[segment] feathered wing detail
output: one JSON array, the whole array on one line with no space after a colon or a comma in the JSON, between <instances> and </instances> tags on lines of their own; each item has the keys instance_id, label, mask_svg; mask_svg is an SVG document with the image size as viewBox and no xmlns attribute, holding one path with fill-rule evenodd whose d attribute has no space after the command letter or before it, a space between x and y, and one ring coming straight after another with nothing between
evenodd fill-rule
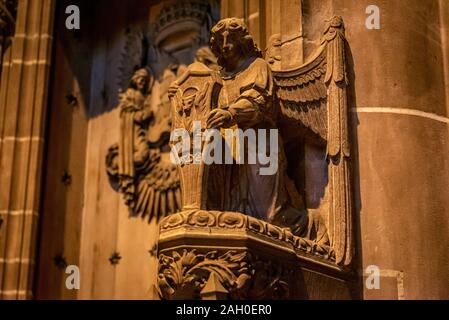
<instances>
[{"instance_id":1,"label":"feathered wing detail","mask_svg":"<svg viewBox=\"0 0 449 320\"><path fill-rule=\"evenodd\" d=\"M138 182L137 191L137 198L135 207L133 209L134 214L143 218L148 218L148 221L154 220L159 221L170 214L180 211L181 207L181 201L180 182L177 167L169 161L162 159L159 149L151 149L150 161L149 165L146 169L147 174Z\"/></svg>"},{"instance_id":2,"label":"feathered wing detail","mask_svg":"<svg viewBox=\"0 0 449 320\"><path fill-rule=\"evenodd\" d=\"M326 46L321 46L317 51L311 61L296 69L285 71L277 71L273 70L273 74L277 89L276 94L280 105L280 109L282 117L296 121L324 140L327 140L327 87L324 80L327 69L326 50Z\"/></svg>"},{"instance_id":3,"label":"feathered wing detail","mask_svg":"<svg viewBox=\"0 0 449 320\"><path fill-rule=\"evenodd\" d=\"M322 38L322 43L327 44L327 54L328 66L325 79L328 89L328 134L327 149L329 165L330 200L329 223L329 234L331 243L336 255L336 263L348 266L352 261L353 254L352 205L352 189L350 169L350 151L348 125L349 119L348 114L347 91L348 82L346 68L344 24L341 17L335 17L328 22Z\"/></svg>"},{"instance_id":4,"label":"feathered wing detail","mask_svg":"<svg viewBox=\"0 0 449 320\"><path fill-rule=\"evenodd\" d=\"M145 218L150 222L153 220L159 221L169 215L180 211L181 207L181 200L180 181L177 167L164 157L159 149L148 149L149 153L147 159L141 166L137 168L140 177L136 182L136 191L132 193L133 199L126 204L129 207L131 216ZM118 157L119 147L116 143L108 151L106 159L107 174L115 190L122 190L123 186L123 180L121 180L118 169Z\"/></svg>"},{"instance_id":5,"label":"feathered wing detail","mask_svg":"<svg viewBox=\"0 0 449 320\"><path fill-rule=\"evenodd\" d=\"M346 70L344 23L341 17L336 16L327 22L321 41L321 45L317 50L310 61L298 68L286 71L273 71L274 80L277 86L277 95L280 105L281 117L298 121L303 126L326 141L329 179L330 205L328 219L328 231L331 246L334 250L337 264L346 266L351 264L353 255L353 247L351 177L349 164L350 156L348 125L348 114L347 91L348 82Z\"/></svg>"}]
</instances>

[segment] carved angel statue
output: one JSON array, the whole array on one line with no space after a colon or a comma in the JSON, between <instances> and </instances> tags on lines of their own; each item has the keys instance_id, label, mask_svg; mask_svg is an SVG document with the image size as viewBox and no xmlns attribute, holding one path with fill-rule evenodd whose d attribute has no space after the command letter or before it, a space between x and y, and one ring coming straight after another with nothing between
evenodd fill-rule
<instances>
[{"instance_id":1,"label":"carved angel statue","mask_svg":"<svg viewBox=\"0 0 449 320\"><path fill-rule=\"evenodd\" d=\"M240 19L231 18L222 20L212 29L210 43L212 51L218 58L218 63L221 67L220 75L223 83L223 88L220 93L218 108L211 111L207 122L208 128L229 128L235 126L244 130L249 129L275 129L277 118L275 100L275 88L269 64L263 59L261 52L250 35L246 27ZM307 217L302 200L295 188L289 188L292 184L286 173L286 161L281 136L276 143L279 149L278 158L278 169L275 174L262 176L259 172L263 166L258 160L256 164L244 164L218 167L213 171L224 170L220 175L210 174L209 180L212 185L218 185L223 182L223 177L227 177L225 183L230 189L223 193L224 199L220 199L219 203L225 203L224 210L241 212L282 226L289 227L298 235L305 235L307 228ZM267 136L268 150L272 140ZM211 204L214 197L210 195L209 199Z\"/></svg>"},{"instance_id":2,"label":"carved angel statue","mask_svg":"<svg viewBox=\"0 0 449 320\"><path fill-rule=\"evenodd\" d=\"M207 171L207 191L202 187L199 192L207 192L207 201L202 209L240 212L292 230L294 234L316 240L316 233L327 234L321 239L326 239L334 254L336 263L349 266L352 258L352 205L349 160L350 155L346 90L348 83L346 72L344 27L341 17L335 17L327 22L320 46L309 62L291 70L280 70L276 67L280 65L278 53L274 49L275 67L263 59L260 51L241 19L229 18L221 20L212 28L210 43L212 51L217 57L220 68L218 72L196 63L170 89L173 107L175 128L187 122L177 121L196 112L185 113L179 106L192 94L195 102L191 109L207 110L206 123L203 129L246 129L265 130L280 128L280 120L292 123L301 132L309 132L327 145L329 207L325 209L324 223L317 223L315 218L308 214L307 206L287 173L287 163L283 140L279 134L276 141L267 137L268 150L278 144L278 171L272 175L261 175L262 163L212 164ZM203 100L195 98L205 94L209 92L209 108L194 104ZM192 187L195 173L182 177L183 184ZM210 84L219 89L216 106L212 103L214 99ZM281 46L279 39L273 39L278 50ZM321 229L311 232L312 227ZM188 171L183 167L181 174Z\"/></svg>"}]
</instances>

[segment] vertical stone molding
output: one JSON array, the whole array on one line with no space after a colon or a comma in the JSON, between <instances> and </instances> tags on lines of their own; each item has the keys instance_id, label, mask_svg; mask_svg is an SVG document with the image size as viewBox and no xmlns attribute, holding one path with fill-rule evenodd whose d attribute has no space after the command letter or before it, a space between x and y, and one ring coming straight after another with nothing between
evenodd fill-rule
<instances>
[{"instance_id":1,"label":"vertical stone molding","mask_svg":"<svg viewBox=\"0 0 449 320\"><path fill-rule=\"evenodd\" d=\"M444 70L445 87L446 97L446 102L447 112L449 115L449 15L448 17L449 9L449 2L443 0L439 0L440 25L441 31L441 40L443 56Z\"/></svg>"},{"instance_id":2,"label":"vertical stone molding","mask_svg":"<svg viewBox=\"0 0 449 320\"><path fill-rule=\"evenodd\" d=\"M44 146L45 117L47 104L48 82L51 60L54 6L55 0L23 0L18 3L15 34L9 54L11 59L3 67L0 95L0 216L3 221L0 231L0 299L32 299L33 272L35 261L41 180L41 170Z\"/></svg>"},{"instance_id":3,"label":"vertical stone molding","mask_svg":"<svg viewBox=\"0 0 449 320\"><path fill-rule=\"evenodd\" d=\"M353 118L351 130L357 145L354 149L355 189L355 202L360 222L361 256L360 269L362 274L371 264L380 268L383 284L380 290L364 290L364 299L438 299L448 296L449 258L446 245L448 241L447 224L449 213L449 169L448 156L449 152L448 119L445 83L447 76L444 55L444 20L449 16L448 7L436 1L426 2L415 0L405 2L385 1L378 4L381 16L380 30L368 30L364 24L367 16L358 14L367 8L368 2L358 1L345 12L346 0L334 0L333 5L336 14L341 14L347 23L348 41L351 45L351 57L349 64L354 66L352 101ZM397 280L397 273L403 273L403 281Z\"/></svg>"},{"instance_id":4,"label":"vertical stone molding","mask_svg":"<svg viewBox=\"0 0 449 320\"><path fill-rule=\"evenodd\" d=\"M271 14L271 10L272 0L221 0L221 17L225 18L228 17L234 17L242 19L248 27L249 31L253 34L254 39L259 46L264 49L267 45L267 28L271 27L268 23L267 14ZM272 6L274 7L279 7L280 3Z\"/></svg>"}]
</instances>

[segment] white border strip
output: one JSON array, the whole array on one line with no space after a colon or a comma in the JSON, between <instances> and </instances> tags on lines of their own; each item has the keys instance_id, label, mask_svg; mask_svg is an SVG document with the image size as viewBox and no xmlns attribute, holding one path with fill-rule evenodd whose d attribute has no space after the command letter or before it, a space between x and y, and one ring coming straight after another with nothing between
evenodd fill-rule
<instances>
[{"instance_id":1,"label":"white border strip","mask_svg":"<svg viewBox=\"0 0 449 320\"><path fill-rule=\"evenodd\" d=\"M440 116L435 114L417 110L412 109L400 108L375 107L370 108L368 107L360 107L358 108L353 108L350 110L354 113L386 113L395 114L408 115L420 117L429 119L444 123L449 124L449 117Z\"/></svg>"}]
</instances>

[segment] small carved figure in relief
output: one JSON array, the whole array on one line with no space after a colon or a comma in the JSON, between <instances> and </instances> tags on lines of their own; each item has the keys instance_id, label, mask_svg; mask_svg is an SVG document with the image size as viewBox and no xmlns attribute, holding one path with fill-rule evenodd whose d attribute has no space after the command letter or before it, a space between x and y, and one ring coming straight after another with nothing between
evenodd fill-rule
<instances>
[{"instance_id":1,"label":"small carved figure in relief","mask_svg":"<svg viewBox=\"0 0 449 320\"><path fill-rule=\"evenodd\" d=\"M212 51L218 58L223 86L219 98L219 107L210 112L207 123L209 128L219 128L262 129L276 129L277 117L277 112L274 100L274 82L269 64L262 58L262 54L241 19L234 18L222 19L212 30L210 43ZM280 135L275 142L278 146L278 171L273 175L260 175L260 170L263 166L258 160L256 164L222 165L217 166L209 174L209 189L217 190L213 186L229 186L229 190L225 190L221 195L225 199L217 199L220 195L216 192L209 193L208 201L210 209L216 209L241 212L284 227L290 227L295 234L302 235L307 231L307 214L301 197L286 174L286 160ZM266 139L269 151L271 140L268 135ZM225 204L224 208L216 208L218 203Z\"/></svg>"},{"instance_id":2,"label":"small carved figure in relief","mask_svg":"<svg viewBox=\"0 0 449 320\"><path fill-rule=\"evenodd\" d=\"M149 221L156 221L179 211L181 207L180 181L177 167L170 160L169 140L171 129L171 110L168 92L169 85L181 75L189 64L195 59L214 69L216 64L216 59L208 47L209 31L211 27L218 19L218 1L198 0L190 0L163 4L161 10L154 23L144 26L137 25L126 30L124 45L118 70L118 83L120 88L127 89L121 96L120 102L121 114L120 142L110 147L106 159L106 166L111 186L122 194L131 216L145 217ZM148 85L146 89L134 81L144 82L144 72L148 72ZM129 86L130 77L134 78Z\"/></svg>"},{"instance_id":3,"label":"small carved figure in relief","mask_svg":"<svg viewBox=\"0 0 449 320\"><path fill-rule=\"evenodd\" d=\"M169 105L165 102L167 93L164 86L173 81L177 76L169 69L159 87L160 99L155 99L160 102L154 108L151 104L152 98L153 78L148 69L142 68L135 72L126 91L120 95L120 138L119 143L112 146L109 150L106 160L107 171L111 180L123 195L125 203L129 209L132 216L148 217L149 221L162 218L171 213L178 211L181 205L179 186L179 179L176 168L169 160L168 138L171 125Z\"/></svg>"},{"instance_id":4,"label":"small carved figure in relief","mask_svg":"<svg viewBox=\"0 0 449 320\"><path fill-rule=\"evenodd\" d=\"M149 150L146 143L146 135L145 124L152 118L152 111L145 102L147 97L152 79L148 70L143 68L136 71L131 79L129 88L120 97L120 134L118 160L118 174L121 180L120 188L124 195L126 205L133 207L135 199L135 167L143 166L148 157Z\"/></svg>"}]
</instances>

